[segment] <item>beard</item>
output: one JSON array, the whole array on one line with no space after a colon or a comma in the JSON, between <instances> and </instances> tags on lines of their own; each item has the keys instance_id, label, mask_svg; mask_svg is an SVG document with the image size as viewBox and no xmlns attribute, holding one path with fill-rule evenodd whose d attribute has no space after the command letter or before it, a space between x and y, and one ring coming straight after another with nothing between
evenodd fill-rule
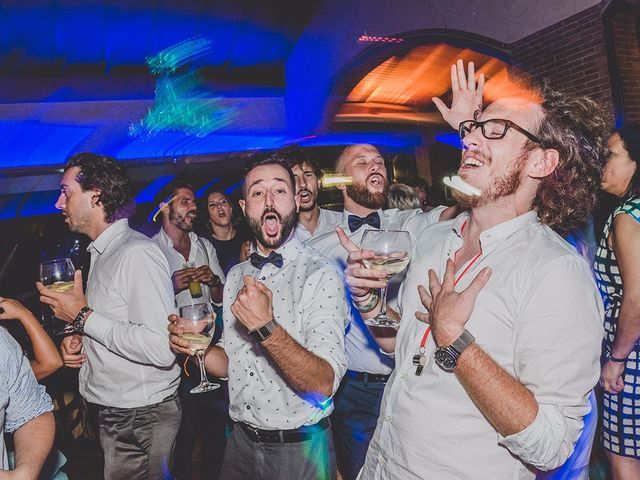
<instances>
[{"instance_id":1,"label":"beard","mask_svg":"<svg viewBox=\"0 0 640 480\"><path fill-rule=\"evenodd\" d=\"M251 217L247 217L247 222L251 232L262 246L269 249L276 249L283 245L286 242L297 223L297 214L295 210L292 210L289 214L282 218L280 214L271 208L266 208L259 220ZM265 234L262 229L264 218L266 214L273 214L277 216L280 224L280 233L275 237L270 237Z\"/></svg>"},{"instance_id":2,"label":"beard","mask_svg":"<svg viewBox=\"0 0 640 480\"><path fill-rule=\"evenodd\" d=\"M317 205L317 193L315 197L314 194L310 191L306 189L302 189L297 193L307 192L312 197L312 201L311 204L307 205L300 204L299 211L302 212L306 212L311 211L315 209Z\"/></svg>"},{"instance_id":3,"label":"beard","mask_svg":"<svg viewBox=\"0 0 640 480\"><path fill-rule=\"evenodd\" d=\"M184 215L180 215L173 209L171 205L169 207L169 220L171 224L173 224L177 228L184 232L190 233L193 229L193 221L195 220L195 216L192 220L192 222L190 225L186 220L186 215L193 212L189 212Z\"/></svg>"},{"instance_id":4,"label":"beard","mask_svg":"<svg viewBox=\"0 0 640 480\"><path fill-rule=\"evenodd\" d=\"M367 208L377 210L381 208L385 203L389 188L389 183L385 180L385 184L382 192L372 192L367 189L366 182L360 183L353 183L346 186L346 194L357 204Z\"/></svg>"},{"instance_id":5,"label":"beard","mask_svg":"<svg viewBox=\"0 0 640 480\"><path fill-rule=\"evenodd\" d=\"M512 164L506 172L492 180L492 183L487 187L477 196L472 196L464 194L454 189L453 196L464 209L480 207L495 201L503 197L511 195L516 192L521 183L521 174L524 163L528 155L524 153Z\"/></svg>"}]
</instances>

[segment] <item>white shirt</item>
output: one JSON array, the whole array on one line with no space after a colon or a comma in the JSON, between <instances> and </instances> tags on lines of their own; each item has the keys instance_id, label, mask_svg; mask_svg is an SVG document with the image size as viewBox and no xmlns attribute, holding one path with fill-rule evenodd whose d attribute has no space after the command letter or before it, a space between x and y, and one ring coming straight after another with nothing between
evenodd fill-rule
<instances>
[{"instance_id":1,"label":"white shirt","mask_svg":"<svg viewBox=\"0 0 640 480\"><path fill-rule=\"evenodd\" d=\"M175 312L173 292L167 260L156 244L146 236L129 228L127 219L121 219L111 225L86 248L91 254L91 266L88 278L86 296L88 304L94 311L88 318L84 328L83 347L87 357L79 373L80 392L87 401L105 406L124 408L134 408L158 403L175 392L179 382L180 367L176 364L176 356L170 351L167 327L167 316Z\"/></svg>"},{"instance_id":2,"label":"white shirt","mask_svg":"<svg viewBox=\"0 0 640 480\"><path fill-rule=\"evenodd\" d=\"M482 253L460 280L455 290L463 291L484 267L490 266L493 274L478 296L466 328L475 336L477 344L498 364L533 393L539 405L538 417L525 430L505 438L496 431L469 397L455 375L441 370L432 358L435 348L433 337L429 335L425 354L429 361L421 376L416 376L412 358L417 352L427 326L415 318L415 311L425 312L417 293L417 284L428 286L427 271L433 268L441 279L447 262L463 244L460 231L469 214L463 213L455 220L439 223L425 230L416 243L411 264L401 291L402 318L395 350L396 368L385 389L377 426L361 475L361 479L533 479L536 471L527 464L544 469L555 468L567 459L583 427L583 416L589 411L588 396L599 377L603 310L602 303L588 264L573 248L549 228L538 221L535 210L482 232L480 238ZM466 267L460 266L456 278Z\"/></svg>"},{"instance_id":3,"label":"white shirt","mask_svg":"<svg viewBox=\"0 0 640 480\"><path fill-rule=\"evenodd\" d=\"M321 405L304 398L290 387L264 349L252 341L245 327L232 315L230 307L243 285L243 276L251 275L263 283L272 291L274 318L301 346L330 364L334 373L333 394L346 370L346 360L344 350L344 322L348 307L343 281L339 272L322 257L293 238L277 250L283 257L284 263L281 269L269 263L259 270L246 261L235 266L229 271L224 291L223 312L224 327L223 336L218 345L223 347L229 359L228 380L230 403L229 414L234 421L244 422L262 429L293 429L301 426L314 424L331 413L333 409L332 399Z\"/></svg>"},{"instance_id":4,"label":"white shirt","mask_svg":"<svg viewBox=\"0 0 640 480\"><path fill-rule=\"evenodd\" d=\"M390 356L382 354L375 340L364 323L359 312L355 308L351 308L351 316L348 320L349 324L345 342L349 370L378 374L388 374L393 370L394 360ZM378 211L382 229L405 230L409 231L413 243L421 230L432 223L437 222L442 212L447 207L438 207L424 214L420 209L405 210L393 209ZM314 237L305 243L338 264L343 271L346 266L347 253L340 243L335 229ZM365 231L374 228L368 225L364 225L352 233L348 226L348 216L353 214L345 210L339 224L348 236L355 244L360 245ZM404 276L404 272L393 277L390 283L388 293L388 302L394 306L399 284Z\"/></svg>"},{"instance_id":5,"label":"white shirt","mask_svg":"<svg viewBox=\"0 0 640 480\"><path fill-rule=\"evenodd\" d=\"M337 224L342 220L342 212L327 209L319 208L320 213L315 231L312 233L307 230L299 221L296 227L295 235L298 240L303 243L311 238L329 230L333 230Z\"/></svg>"},{"instance_id":6,"label":"white shirt","mask_svg":"<svg viewBox=\"0 0 640 480\"><path fill-rule=\"evenodd\" d=\"M189 232L190 244L190 249L188 259L189 262L194 262L195 266L209 265L213 273L218 276L223 284L225 283L225 275L219 263L215 249L209 240L198 236L193 232ZM159 232L151 238L160 247L168 262L171 274L184 268L185 259L182 254L175 249L172 240L166 233L162 227ZM178 308L194 303L188 288L175 294L175 303ZM210 286L201 283L202 297L194 301L200 303L208 303L211 299Z\"/></svg>"}]
</instances>

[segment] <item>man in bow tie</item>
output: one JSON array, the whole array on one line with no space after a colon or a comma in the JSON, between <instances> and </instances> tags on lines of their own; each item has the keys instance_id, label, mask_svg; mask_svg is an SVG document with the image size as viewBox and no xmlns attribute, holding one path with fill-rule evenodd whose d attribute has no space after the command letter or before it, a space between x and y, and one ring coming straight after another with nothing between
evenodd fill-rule
<instances>
[{"instance_id":1,"label":"man in bow tie","mask_svg":"<svg viewBox=\"0 0 640 480\"><path fill-rule=\"evenodd\" d=\"M207 350L205 360L206 370L217 377L228 377L230 401L229 413L235 424L225 452L222 475L226 479L277 479L282 478L311 479L336 477L336 463L328 416L333 410L332 398L346 369L344 346L344 331L348 308L341 274L316 252L300 244L294 235L299 204L292 172L278 155L256 157L246 168L243 199L240 203L256 242L250 261L233 266L227 277L223 302L224 331L221 341ZM181 330L170 324L171 340L174 351L189 353L189 345L180 338Z\"/></svg>"},{"instance_id":2,"label":"man in bow tie","mask_svg":"<svg viewBox=\"0 0 640 480\"><path fill-rule=\"evenodd\" d=\"M394 341L395 329L373 329L365 326L357 309L352 309L345 341L348 369L336 397L336 407L332 420L338 465L341 475L347 480L355 479L364 461L368 445L375 429L384 387L394 367L393 357L382 353L386 345ZM425 214L420 210L382 210L389 187L384 159L376 147L368 144L357 144L346 147L336 161L334 172L352 180L336 187L342 191L344 202L344 212L337 226L356 244L360 244L364 231L372 229L408 230L413 240L423 228L442 219L451 218L455 213L453 208L438 207ZM340 244L336 231L328 231L312 238L305 243L344 267L346 263L347 254ZM395 276L389 289L388 298L393 303L402 275Z\"/></svg>"}]
</instances>

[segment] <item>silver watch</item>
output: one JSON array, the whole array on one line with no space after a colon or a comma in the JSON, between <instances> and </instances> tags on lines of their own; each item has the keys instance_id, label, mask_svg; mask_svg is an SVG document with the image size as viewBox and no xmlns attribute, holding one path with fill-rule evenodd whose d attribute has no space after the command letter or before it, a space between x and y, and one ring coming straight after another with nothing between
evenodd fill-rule
<instances>
[{"instance_id":1,"label":"silver watch","mask_svg":"<svg viewBox=\"0 0 640 480\"><path fill-rule=\"evenodd\" d=\"M459 358L466 348L467 348L475 341L475 337L465 329L461 336L450 345L446 347L440 347L436 349L434 356L436 364L446 372L454 372L457 366Z\"/></svg>"}]
</instances>

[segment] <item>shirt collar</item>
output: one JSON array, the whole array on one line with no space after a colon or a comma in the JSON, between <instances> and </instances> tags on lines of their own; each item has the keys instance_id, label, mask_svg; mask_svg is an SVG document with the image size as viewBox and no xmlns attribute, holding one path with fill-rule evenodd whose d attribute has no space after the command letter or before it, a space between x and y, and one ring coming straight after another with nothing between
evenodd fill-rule
<instances>
[{"instance_id":1,"label":"shirt collar","mask_svg":"<svg viewBox=\"0 0 640 480\"><path fill-rule=\"evenodd\" d=\"M96 250L100 255L105 251L109 244L117 237L124 233L129 228L128 219L124 218L118 220L105 229L95 240L88 245L87 250L88 251Z\"/></svg>"},{"instance_id":2,"label":"shirt collar","mask_svg":"<svg viewBox=\"0 0 640 480\"><path fill-rule=\"evenodd\" d=\"M348 225L348 219L349 215L354 215L360 217L357 214L350 212L345 209L346 210L343 210L341 223L344 225ZM379 215L382 220L383 214L383 210L381 209L376 210L376 211Z\"/></svg>"},{"instance_id":3,"label":"shirt collar","mask_svg":"<svg viewBox=\"0 0 640 480\"><path fill-rule=\"evenodd\" d=\"M161 226L159 233L159 238L162 243L168 247L173 249L174 247L173 241L164 230ZM190 239L192 246L196 244L199 236L192 231L187 233Z\"/></svg>"},{"instance_id":4,"label":"shirt collar","mask_svg":"<svg viewBox=\"0 0 640 480\"><path fill-rule=\"evenodd\" d=\"M485 245L505 239L519 231L539 223L536 210L532 210L528 212L494 226L480 233L480 239L481 245ZM452 229L457 236L461 237L462 231L470 216L470 212L464 212L455 219Z\"/></svg>"}]
</instances>

